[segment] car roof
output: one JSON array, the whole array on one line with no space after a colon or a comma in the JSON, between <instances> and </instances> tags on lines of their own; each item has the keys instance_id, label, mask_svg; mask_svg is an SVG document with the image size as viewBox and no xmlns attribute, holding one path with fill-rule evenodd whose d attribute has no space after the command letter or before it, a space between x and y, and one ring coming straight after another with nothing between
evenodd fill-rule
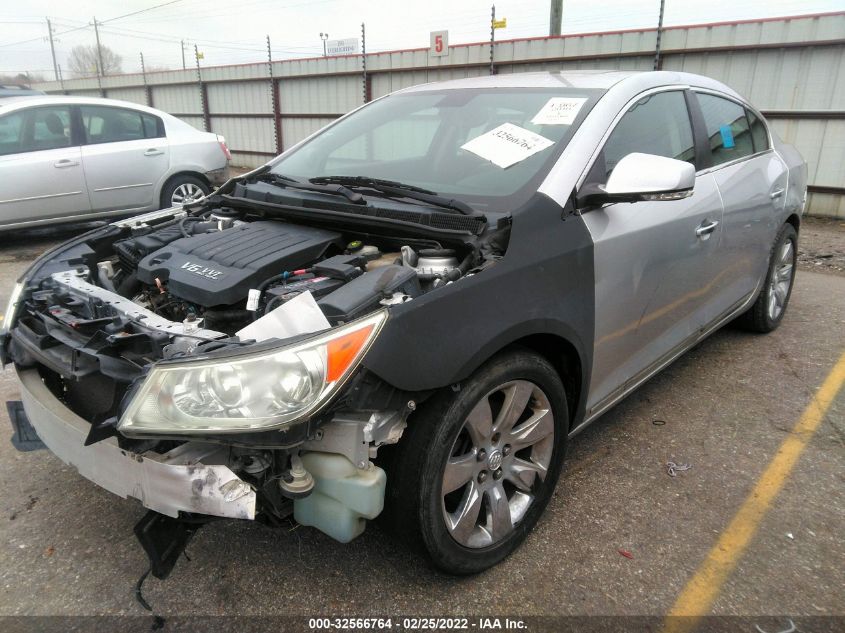
<instances>
[{"instance_id":1,"label":"car roof","mask_svg":"<svg viewBox=\"0 0 845 633\"><path fill-rule=\"evenodd\" d=\"M669 71L590 70L562 70L544 72L512 73L489 76L473 77L423 84L404 89L400 92L421 92L435 90L444 90L506 88L557 88L566 87L578 89L593 89L631 92L632 96L637 93L652 88L669 85L687 85L715 90L739 97L737 93L727 86L710 78L689 73Z\"/></svg>"},{"instance_id":2,"label":"car roof","mask_svg":"<svg viewBox=\"0 0 845 633\"><path fill-rule=\"evenodd\" d=\"M46 95L43 91L36 90L28 86L17 84L0 84L0 97L13 96L36 95Z\"/></svg>"},{"instance_id":3,"label":"car roof","mask_svg":"<svg viewBox=\"0 0 845 633\"><path fill-rule=\"evenodd\" d=\"M31 96L24 96L4 98L0 103L6 111L20 107L27 107L45 105L67 104L76 105L100 105L130 108L161 116L168 113L135 103L119 100L96 97L83 97L63 95L33 95Z\"/></svg>"}]
</instances>

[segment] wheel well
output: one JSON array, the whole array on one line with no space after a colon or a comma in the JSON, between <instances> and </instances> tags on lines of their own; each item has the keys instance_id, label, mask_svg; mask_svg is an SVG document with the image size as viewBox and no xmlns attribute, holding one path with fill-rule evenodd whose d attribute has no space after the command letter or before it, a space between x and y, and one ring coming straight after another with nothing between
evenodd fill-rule
<instances>
[{"instance_id":1,"label":"wheel well","mask_svg":"<svg viewBox=\"0 0 845 633\"><path fill-rule=\"evenodd\" d=\"M199 172L187 171L182 171L171 175L164 183L161 189L162 194L172 182L176 179L183 176L189 176L194 177L202 181L209 189L211 185L205 175Z\"/></svg>"},{"instance_id":2,"label":"wheel well","mask_svg":"<svg viewBox=\"0 0 845 633\"><path fill-rule=\"evenodd\" d=\"M579 355L575 347L567 340L552 334L536 334L525 337L514 342L514 346L527 347L546 359L554 367L561 379L565 390L569 412L570 425L572 424L580 402L582 387L582 369Z\"/></svg>"},{"instance_id":3,"label":"wheel well","mask_svg":"<svg viewBox=\"0 0 845 633\"><path fill-rule=\"evenodd\" d=\"M787 218L786 222L792 225L796 232L799 233L800 229L800 217L796 214L792 214Z\"/></svg>"}]
</instances>

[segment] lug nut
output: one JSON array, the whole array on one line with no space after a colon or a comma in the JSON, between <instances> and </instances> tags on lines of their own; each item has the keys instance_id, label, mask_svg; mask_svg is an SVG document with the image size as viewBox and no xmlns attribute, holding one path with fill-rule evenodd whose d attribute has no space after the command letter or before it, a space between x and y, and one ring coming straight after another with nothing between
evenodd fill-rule
<instances>
[{"instance_id":1,"label":"lug nut","mask_svg":"<svg viewBox=\"0 0 845 633\"><path fill-rule=\"evenodd\" d=\"M501 469L496 469L498 470L494 471L493 476L495 480L499 480L501 479L503 474Z\"/></svg>"},{"instance_id":2,"label":"lug nut","mask_svg":"<svg viewBox=\"0 0 845 633\"><path fill-rule=\"evenodd\" d=\"M502 452L503 456L507 456L510 454L511 450L511 446L509 445L505 445L502 450Z\"/></svg>"},{"instance_id":3,"label":"lug nut","mask_svg":"<svg viewBox=\"0 0 845 633\"><path fill-rule=\"evenodd\" d=\"M487 471L481 471L478 476L478 482L483 484L486 480L488 475Z\"/></svg>"},{"instance_id":4,"label":"lug nut","mask_svg":"<svg viewBox=\"0 0 845 633\"><path fill-rule=\"evenodd\" d=\"M477 453L477 460L479 461L483 461L487 458L487 454L485 449L481 448Z\"/></svg>"}]
</instances>

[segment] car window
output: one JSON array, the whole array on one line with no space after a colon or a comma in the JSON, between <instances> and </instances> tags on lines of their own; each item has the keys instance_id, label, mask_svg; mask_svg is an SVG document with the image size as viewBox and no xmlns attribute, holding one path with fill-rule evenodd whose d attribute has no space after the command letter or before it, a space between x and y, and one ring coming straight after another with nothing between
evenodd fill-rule
<instances>
[{"instance_id":1,"label":"car window","mask_svg":"<svg viewBox=\"0 0 845 633\"><path fill-rule=\"evenodd\" d=\"M144 133L144 138L157 138L165 136L163 123L160 118L146 113L141 113L141 116Z\"/></svg>"},{"instance_id":2,"label":"car window","mask_svg":"<svg viewBox=\"0 0 845 633\"><path fill-rule=\"evenodd\" d=\"M603 184L620 160L629 154L637 152L662 156L684 161L695 164L695 152L692 129L684 95L682 91L666 91L646 96L631 107L620 120L608 138L591 171L587 182Z\"/></svg>"},{"instance_id":3,"label":"car window","mask_svg":"<svg viewBox=\"0 0 845 633\"><path fill-rule=\"evenodd\" d=\"M19 112L14 112L0 117L0 155L5 155L17 153L20 151L22 136L24 115Z\"/></svg>"},{"instance_id":4,"label":"car window","mask_svg":"<svg viewBox=\"0 0 845 633\"><path fill-rule=\"evenodd\" d=\"M121 108L97 106L81 106L80 109L86 137L88 144L94 144L136 140L160 136L158 132L157 118L137 111Z\"/></svg>"},{"instance_id":5,"label":"car window","mask_svg":"<svg viewBox=\"0 0 845 633\"><path fill-rule=\"evenodd\" d=\"M765 125L762 120L751 111L746 109L748 120L750 124L751 134L755 152L760 152L769 149L769 143L768 134Z\"/></svg>"},{"instance_id":6,"label":"car window","mask_svg":"<svg viewBox=\"0 0 845 633\"><path fill-rule=\"evenodd\" d=\"M748 156L755 152L747 118L743 107L735 102L724 98L708 94L697 94L697 98L702 110L713 166Z\"/></svg>"},{"instance_id":7,"label":"car window","mask_svg":"<svg viewBox=\"0 0 845 633\"><path fill-rule=\"evenodd\" d=\"M357 162L364 163L372 161L393 161L420 158L427 155L441 122L436 109L429 108L404 117L390 120L369 130L367 134L361 135L342 145L326 157L326 170L341 169Z\"/></svg>"},{"instance_id":8,"label":"car window","mask_svg":"<svg viewBox=\"0 0 845 633\"><path fill-rule=\"evenodd\" d=\"M72 144L71 122L70 109L66 106L50 106L33 108L25 111L23 125L21 142L19 152L25 152L47 150L68 147Z\"/></svg>"},{"instance_id":9,"label":"car window","mask_svg":"<svg viewBox=\"0 0 845 633\"><path fill-rule=\"evenodd\" d=\"M398 181L454 197L482 209L511 209L519 207L532 195L603 91L562 86L550 88L451 89L397 93L376 101L337 122L273 163L273 173L304 180L325 176L360 176Z\"/></svg>"}]
</instances>

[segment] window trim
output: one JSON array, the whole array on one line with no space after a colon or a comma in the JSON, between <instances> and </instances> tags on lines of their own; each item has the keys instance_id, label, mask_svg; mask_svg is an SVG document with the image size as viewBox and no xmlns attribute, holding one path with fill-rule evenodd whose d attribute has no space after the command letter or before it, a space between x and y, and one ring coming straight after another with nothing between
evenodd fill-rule
<instances>
[{"instance_id":1,"label":"window trim","mask_svg":"<svg viewBox=\"0 0 845 633\"><path fill-rule=\"evenodd\" d=\"M767 125L765 123L763 118L755 111L748 107L745 107L745 113L752 139L752 144L756 153L763 153L767 150L757 150L756 145L756 140L754 139L753 126L752 122L749 116L751 114L761 123L766 134L768 149L772 149L772 144Z\"/></svg>"},{"instance_id":2,"label":"window trim","mask_svg":"<svg viewBox=\"0 0 845 633\"><path fill-rule=\"evenodd\" d=\"M110 104L105 104L83 103L75 106L79 117L81 146L107 145L115 143L133 142L145 140L149 141L166 138L166 131L161 117L138 109L124 106L117 106ZM144 126L142 116L145 115L152 117L156 123L156 137L148 137L144 136L136 139L127 139L91 142L86 128L84 122L83 108L99 108L130 112L136 114L141 120L141 130L144 131Z\"/></svg>"},{"instance_id":3,"label":"window trim","mask_svg":"<svg viewBox=\"0 0 845 633\"><path fill-rule=\"evenodd\" d=\"M667 92L681 92L684 99L694 143L696 164L699 158L698 145L696 134L696 127L693 120L692 113L685 94L691 87L685 84L676 85L662 86L645 90L639 93L627 102L616 115L596 146L578 179L574 189L577 193L584 185L586 180L591 172L596 160L603 150L609 137L615 130L621 120L630 110L637 103L644 98L655 94Z\"/></svg>"},{"instance_id":4,"label":"window trim","mask_svg":"<svg viewBox=\"0 0 845 633\"><path fill-rule=\"evenodd\" d=\"M766 154L770 152L774 152L774 144L769 127L765 119L756 108L741 99L718 90L708 88L692 87L691 92L696 93L695 104L701 117L703 117L700 104L697 99L697 93L707 94L730 101L743 108L746 120L748 123L747 111L752 111L763 124L768 140L768 149L760 151L755 151L750 155L739 157L729 161L710 166L706 168L696 172L697 176L714 172L722 169ZM749 134L751 133L750 122L749 123ZM703 134L706 136L706 129Z\"/></svg>"}]
</instances>

